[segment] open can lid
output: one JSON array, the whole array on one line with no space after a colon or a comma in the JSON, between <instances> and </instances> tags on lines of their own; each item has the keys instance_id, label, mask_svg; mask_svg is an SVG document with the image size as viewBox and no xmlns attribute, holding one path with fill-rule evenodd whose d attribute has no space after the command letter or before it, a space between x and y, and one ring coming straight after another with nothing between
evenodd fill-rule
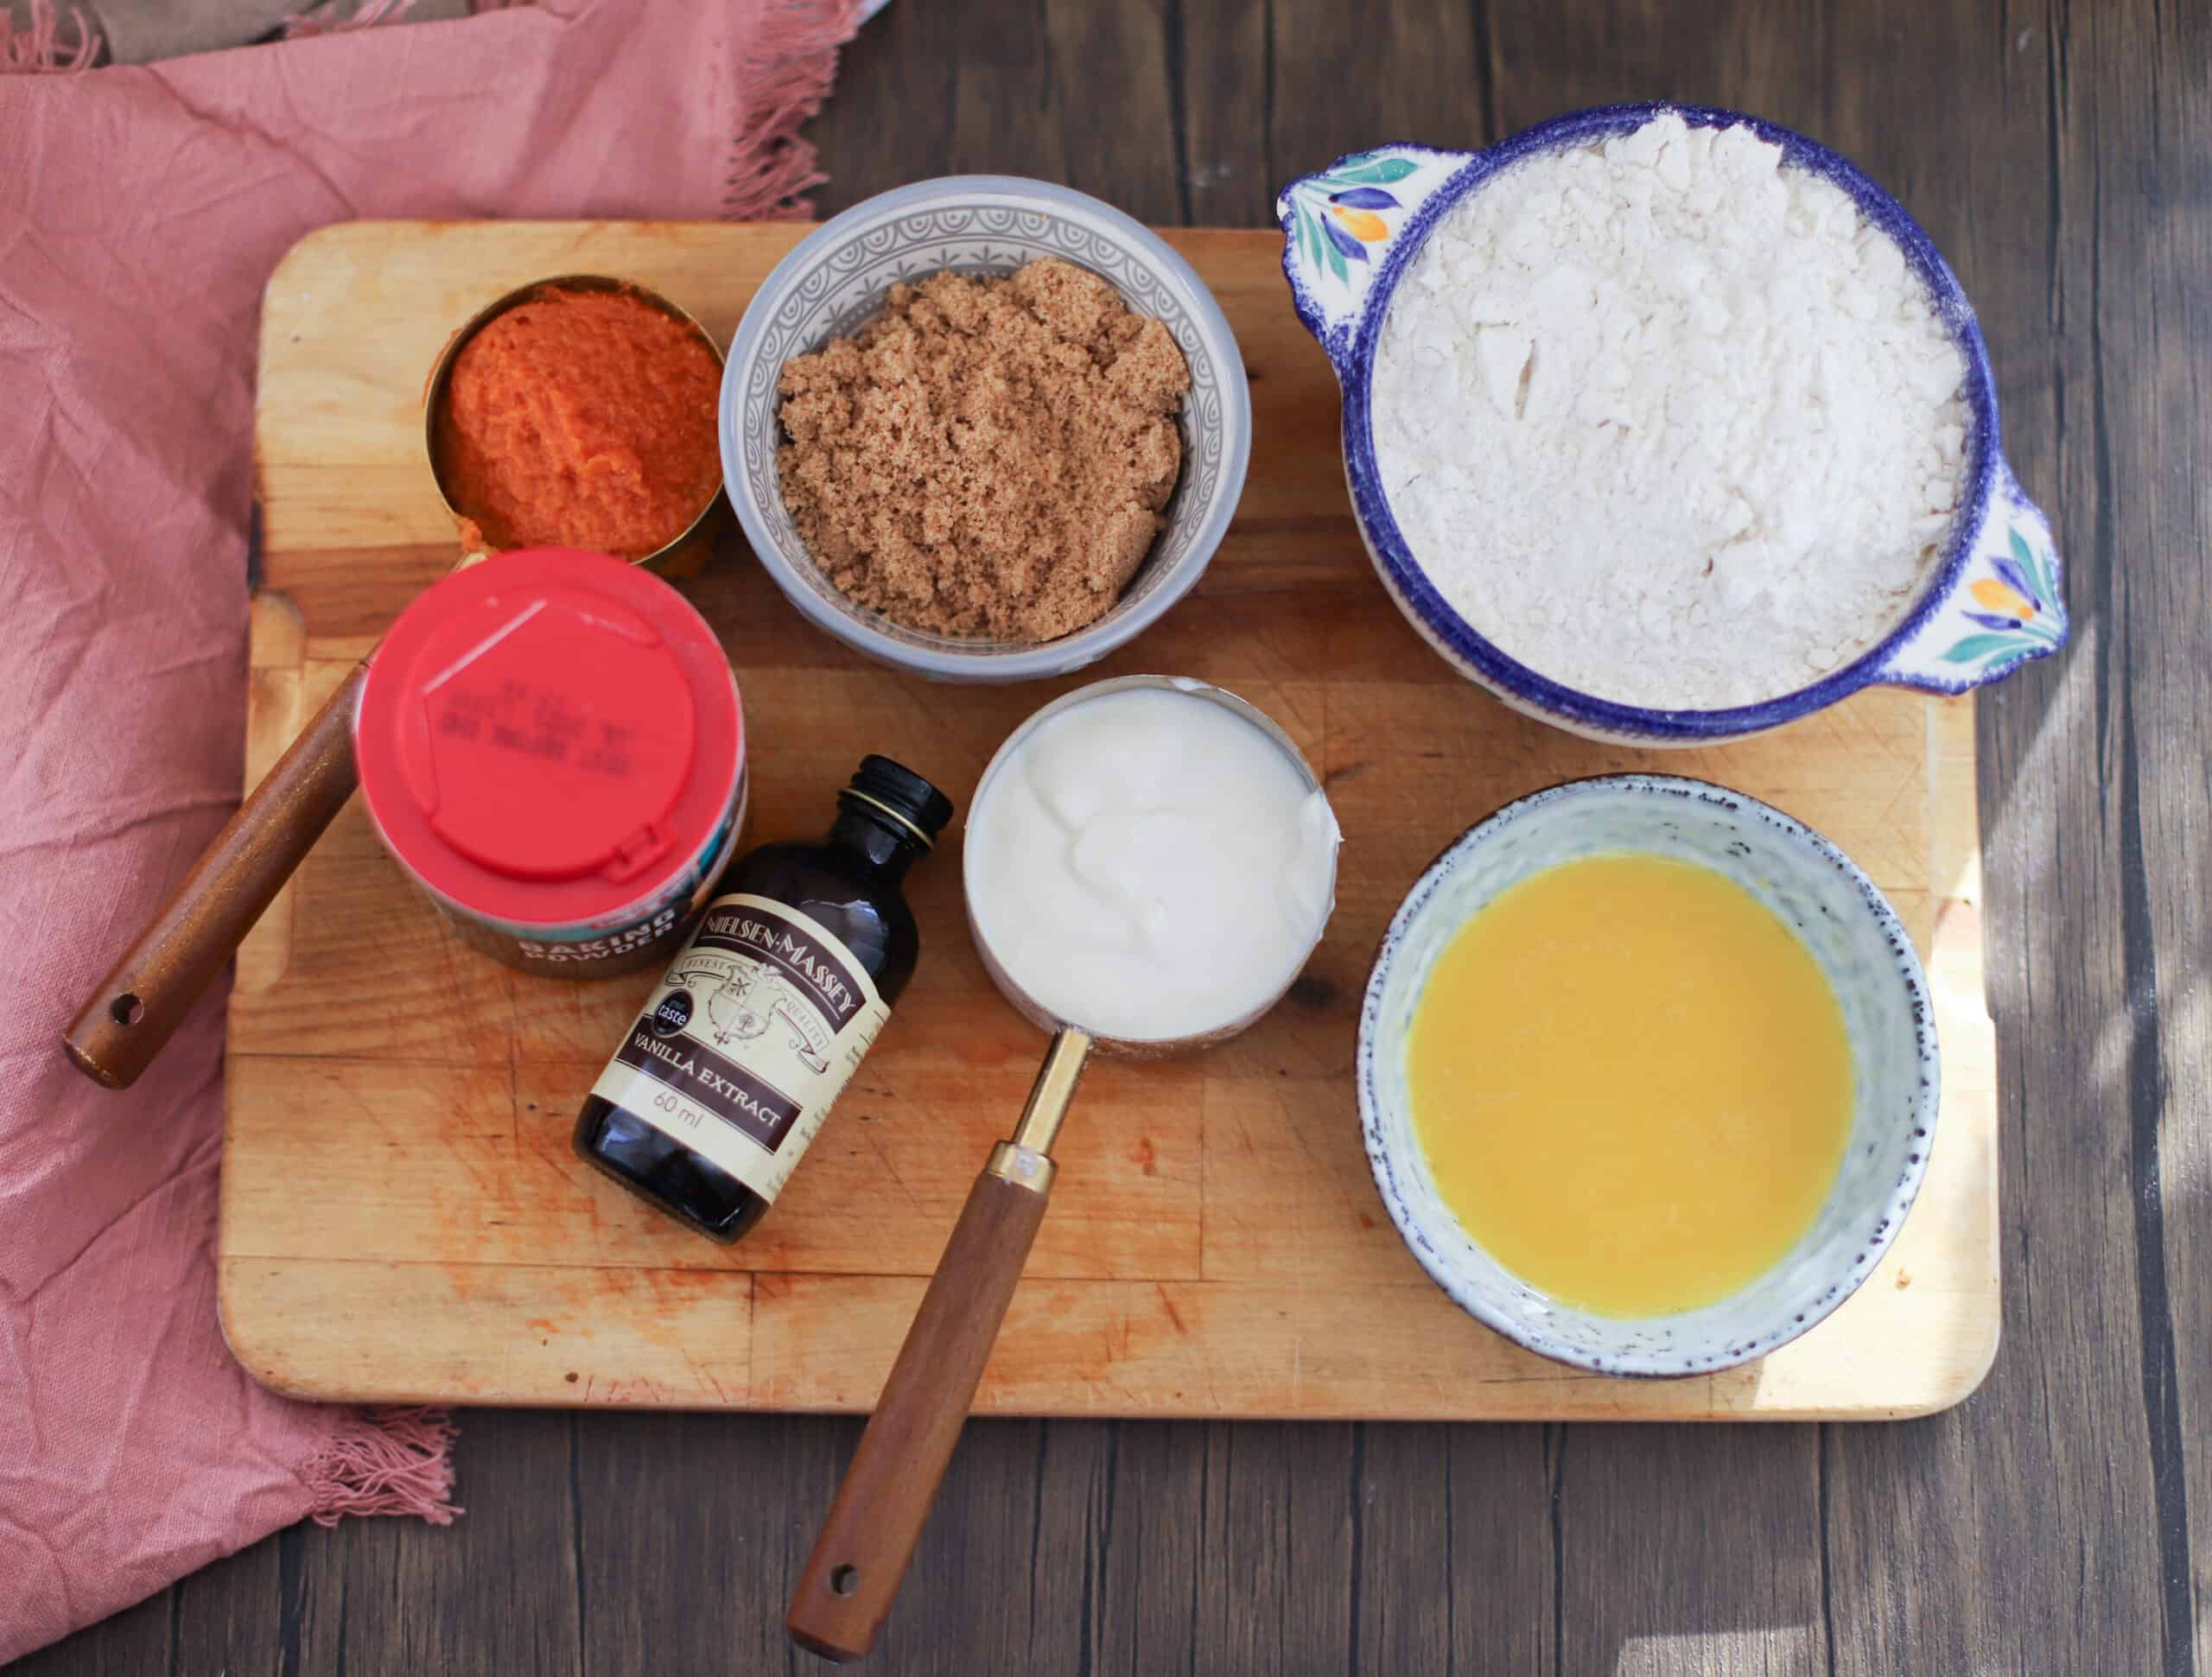
<instances>
[{"instance_id":1,"label":"open can lid","mask_svg":"<svg viewBox=\"0 0 2212 1677\"><path fill-rule=\"evenodd\" d=\"M742 715L734 676L712 630L677 591L653 575L604 554L541 548L504 553L440 581L406 608L374 654L355 722L356 752L364 799L388 847L424 886L462 911L516 924L566 927L620 923L627 911L689 873L701 850L716 840L734 797L743 759Z\"/></svg>"}]
</instances>

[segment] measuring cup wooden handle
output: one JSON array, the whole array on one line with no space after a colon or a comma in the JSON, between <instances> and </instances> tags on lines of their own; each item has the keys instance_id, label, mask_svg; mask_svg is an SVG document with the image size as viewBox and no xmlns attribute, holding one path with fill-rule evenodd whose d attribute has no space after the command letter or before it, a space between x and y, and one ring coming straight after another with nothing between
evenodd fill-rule
<instances>
[{"instance_id":1,"label":"measuring cup wooden handle","mask_svg":"<svg viewBox=\"0 0 2212 1677\"><path fill-rule=\"evenodd\" d=\"M170 899L87 1001L65 1036L68 1054L84 1073L109 1088L128 1088L154 1059L358 785L351 727L366 663L354 669L213 840Z\"/></svg>"},{"instance_id":2,"label":"measuring cup wooden handle","mask_svg":"<svg viewBox=\"0 0 2212 1677\"><path fill-rule=\"evenodd\" d=\"M1050 1163L1042 1159L1045 1186L987 1172L978 1177L883 1389L791 1600L785 1623L795 1641L815 1652L840 1661L860 1658L870 1650L887 1616L954 1449L1013 1293L1047 1205Z\"/></svg>"}]
</instances>

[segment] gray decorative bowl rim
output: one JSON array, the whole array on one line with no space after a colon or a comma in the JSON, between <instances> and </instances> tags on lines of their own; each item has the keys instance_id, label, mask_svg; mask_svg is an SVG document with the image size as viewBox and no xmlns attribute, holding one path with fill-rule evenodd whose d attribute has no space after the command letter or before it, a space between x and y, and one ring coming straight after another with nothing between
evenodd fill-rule
<instances>
[{"instance_id":1,"label":"gray decorative bowl rim","mask_svg":"<svg viewBox=\"0 0 2212 1677\"><path fill-rule=\"evenodd\" d=\"M1471 668L1484 683L1576 727L1605 737L1687 744L1753 734L1796 720L1881 681L1955 696L2059 649L2065 637L2060 562L2041 513L2027 500L2005 460L1989 353L1969 298L1930 238L1897 200L1850 160L1790 128L1726 108L1662 101L1615 104L1565 113L1471 153L1396 142L1350 154L1283 188L1276 207L1286 241L1283 267L1298 315L1335 363L1342 388L1342 448L1352 503L1379 572L1426 637L1451 661ZM1925 285L1965 362L1971 454L1955 520L1942 555L1910 610L1859 656L1805 687L1750 705L1708 709L1649 708L1599 697L1554 682L1503 651L1449 606L1415 560L1391 510L1375 460L1370 407L1373 354L1392 295L1434 224L1502 170L1533 155L1620 135L1669 113L1694 127L1742 126L1782 149L1786 164L1816 174L1844 191L1869 220L1892 238ZM1294 195L1301 186L1384 154L1455 166L1394 230L1349 322L1332 311L1300 274ZM1970 673L1904 662L1902 652L1955 603L1986 524L2000 510L2021 515L2046 552L2052 599L2027 595L2058 628L2055 642L2023 643Z\"/></svg>"},{"instance_id":2,"label":"gray decorative bowl rim","mask_svg":"<svg viewBox=\"0 0 2212 1677\"><path fill-rule=\"evenodd\" d=\"M1869 876L1842 849L1810 826L1751 795L1695 778L1630 771L1560 781L1510 801L1462 832L1425 867L1398 905L1379 943L1361 1003L1353 1077L1365 1150L1379 1196L1406 1246L1433 1281L1466 1313L1509 1340L1548 1360L1596 1374L1637 1378L1679 1378L1713 1373L1766 1355L1810 1331L1854 1293L1894 1242L1921 1189L1932 1152L1941 1093L1940 1059L1931 994L1916 950L1895 911ZM1917 1147L1884 1202L1880 1227L1863 1245L1845 1276L1775 1326L1704 1357L1605 1359L1563 1341L1530 1322L1498 1310L1417 1229L1395 1178L1399 1166L1381 1132L1382 1115L1376 1091L1376 1040L1393 962L1411 928L1444 882L1478 848L1540 809L1619 791L1635 796L1704 801L1732 812L1747 812L1843 875L1894 954L1893 969L1904 985L1914 1026L1919 1085L1913 1117Z\"/></svg>"},{"instance_id":3,"label":"gray decorative bowl rim","mask_svg":"<svg viewBox=\"0 0 2212 1677\"><path fill-rule=\"evenodd\" d=\"M1172 608L1196 583L1234 518L1249 465L1253 431L1247 378L1237 339L1205 281L1163 238L1121 210L1077 189L1026 177L962 174L924 180L870 197L811 230L768 273L744 311L727 359L717 416L726 488L749 545L781 591L814 625L868 655L921 673L954 679L1008 682L1060 675L1089 664L1135 638ZM774 448L758 442L778 435L773 390L784 361L860 324L880 306L885 283L871 286L871 302L842 309L820 330L820 299L836 291L831 264L865 273L895 247L896 226L933 215L963 219L917 241L998 236L1002 227L975 228L978 216L1010 226L1020 217L1070 247L1057 252L1107 278L1138 310L1165 321L1191 364L1193 384L1181 418L1185 461L1165 515L1169 523L1116 607L1089 626L1050 642L1021 645L911 631L836 593L789 525L776 482ZM982 265L953 260L917 263L913 276L950 267L980 272Z\"/></svg>"}]
</instances>

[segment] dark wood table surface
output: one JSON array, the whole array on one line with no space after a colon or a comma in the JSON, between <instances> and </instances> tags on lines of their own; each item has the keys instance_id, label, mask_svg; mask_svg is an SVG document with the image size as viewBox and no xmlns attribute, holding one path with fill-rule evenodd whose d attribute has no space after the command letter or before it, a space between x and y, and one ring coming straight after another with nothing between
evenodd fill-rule
<instances>
[{"instance_id":1,"label":"dark wood table surface","mask_svg":"<svg viewBox=\"0 0 2212 1677\"><path fill-rule=\"evenodd\" d=\"M1156 223L1268 225L1275 187L1342 151L1398 137L1472 147L1572 107L1649 97L1716 103L1772 117L1853 156L1925 224L1977 302L1995 365L2011 460L2059 529L2075 643L1985 697L1979 714L1991 995L2001 1051L2005 1344L1986 1386L1958 1410L1912 1424L1670 1427L995 1421L971 1427L873 1668L884 1674L2003 1673L2212 1675L2212 1095L2211 499L2196 471L2212 438L2212 10L2201 0L1965 0L1414 5L1298 0L1051 0L1032 6L898 0L852 46L816 137L830 175L824 213L907 180L951 171L1004 170L1068 181ZM16 1667L23 1677L127 1674L750 1673L816 1668L785 1643L780 1613L860 1424L805 1418L482 1412L463 1415L456 1526L374 1519L288 1531Z\"/></svg>"}]
</instances>

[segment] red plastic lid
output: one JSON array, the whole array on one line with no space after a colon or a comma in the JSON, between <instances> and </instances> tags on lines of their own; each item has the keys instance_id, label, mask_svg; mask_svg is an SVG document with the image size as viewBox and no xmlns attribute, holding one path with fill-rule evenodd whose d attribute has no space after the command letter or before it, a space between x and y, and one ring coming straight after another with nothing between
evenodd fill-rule
<instances>
[{"instance_id":1,"label":"red plastic lid","mask_svg":"<svg viewBox=\"0 0 2212 1677\"><path fill-rule=\"evenodd\" d=\"M589 922L616 913L686 872L728 809L743 760L742 719L734 680L713 631L675 588L650 573L604 554L543 548L505 553L440 581L406 609L374 653L354 728L361 788L371 814L392 851L429 887L464 910L505 921L550 926Z\"/></svg>"}]
</instances>

